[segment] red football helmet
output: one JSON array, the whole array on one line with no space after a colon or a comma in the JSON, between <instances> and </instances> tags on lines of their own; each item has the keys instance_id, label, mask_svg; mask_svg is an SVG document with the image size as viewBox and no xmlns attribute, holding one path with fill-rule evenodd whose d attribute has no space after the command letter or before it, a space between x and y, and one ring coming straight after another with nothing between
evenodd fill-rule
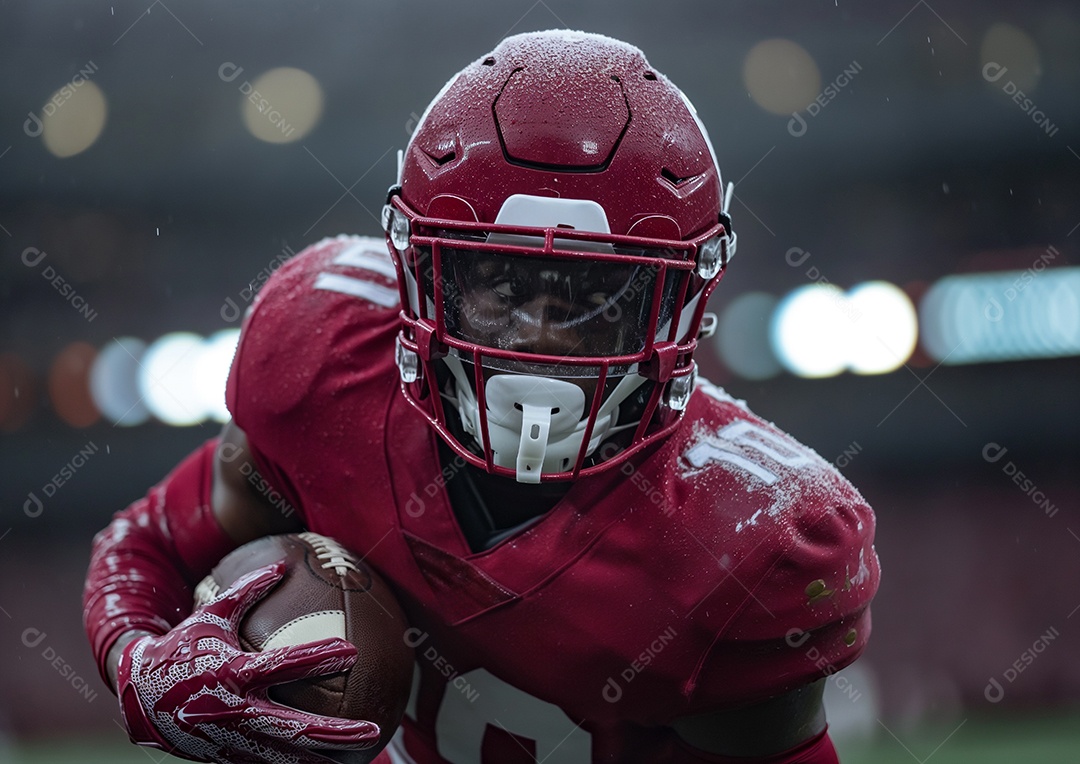
<instances>
[{"instance_id":1,"label":"red football helmet","mask_svg":"<svg viewBox=\"0 0 1080 764\"><path fill-rule=\"evenodd\" d=\"M650 67L640 49L600 35L560 30L513 36L451 79L426 110L399 162L399 178L383 211L383 223L399 277L403 308L397 355L404 393L458 455L490 472L532 483L588 475L618 463L675 429L694 385L696 340L716 323L711 315L702 330L705 304L735 248L715 154L693 107L677 87Z\"/></svg>"}]
</instances>

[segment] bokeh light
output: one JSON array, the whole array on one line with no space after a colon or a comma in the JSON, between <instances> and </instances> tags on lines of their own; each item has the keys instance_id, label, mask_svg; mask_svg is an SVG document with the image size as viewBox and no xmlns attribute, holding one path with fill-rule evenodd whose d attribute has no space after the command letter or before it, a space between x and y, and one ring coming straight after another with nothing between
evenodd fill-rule
<instances>
[{"instance_id":1,"label":"bokeh light","mask_svg":"<svg viewBox=\"0 0 1080 764\"><path fill-rule=\"evenodd\" d=\"M880 374L894 371L904 364L914 351L918 335L918 324L916 310L910 299L899 287L885 281L874 281L857 286L850 291L847 297L848 305L855 316L849 362L851 370L859 374Z\"/></svg>"},{"instance_id":2,"label":"bokeh light","mask_svg":"<svg viewBox=\"0 0 1080 764\"><path fill-rule=\"evenodd\" d=\"M48 389L53 408L58 416L66 423L71 426L80 428L89 426L99 419L100 414L90 394L89 383L90 372L98 351L89 344L81 341L72 343L63 348L54 359L48 374Z\"/></svg>"},{"instance_id":3,"label":"bokeh light","mask_svg":"<svg viewBox=\"0 0 1080 764\"><path fill-rule=\"evenodd\" d=\"M847 294L833 284L811 284L795 290L778 305L773 317L771 336L773 350L786 369L799 376L814 378L832 376L846 370L861 374L883 374L897 369L911 357L918 338L918 321L915 309L909 298L899 287L885 281L874 281L857 285Z\"/></svg>"},{"instance_id":4,"label":"bokeh light","mask_svg":"<svg viewBox=\"0 0 1080 764\"><path fill-rule=\"evenodd\" d=\"M42 139L47 150L58 158L71 157L84 151L95 143L103 131L107 117L107 103L103 92L93 81L85 80L77 85L69 84L54 93L45 104L42 111Z\"/></svg>"},{"instance_id":5,"label":"bokeh light","mask_svg":"<svg viewBox=\"0 0 1080 764\"><path fill-rule=\"evenodd\" d=\"M1067 356L1080 354L1080 266L1038 271L1031 270L949 276L935 283L928 291L919 307L923 347L936 360L948 364L955 364Z\"/></svg>"},{"instance_id":6,"label":"bokeh light","mask_svg":"<svg viewBox=\"0 0 1080 764\"><path fill-rule=\"evenodd\" d=\"M319 121L323 108L323 92L317 80L304 70L288 67L271 69L259 76L250 86L250 92L243 88L244 95L241 107L244 124L254 137L270 143L287 143L299 140L308 134Z\"/></svg>"},{"instance_id":7,"label":"bokeh light","mask_svg":"<svg viewBox=\"0 0 1080 764\"><path fill-rule=\"evenodd\" d=\"M762 292L747 292L734 299L722 314L715 340L720 357L732 371L746 379L759 380L771 378L781 372L781 366L774 354L769 339L770 319L779 301L775 296Z\"/></svg>"},{"instance_id":8,"label":"bokeh light","mask_svg":"<svg viewBox=\"0 0 1080 764\"><path fill-rule=\"evenodd\" d=\"M791 372L803 377L816 378L833 376L846 369L848 349L847 344L851 319L845 314L846 300L843 291L834 285L811 284L795 290L782 300L773 316L771 334L773 350L780 362Z\"/></svg>"},{"instance_id":9,"label":"bokeh light","mask_svg":"<svg viewBox=\"0 0 1080 764\"><path fill-rule=\"evenodd\" d=\"M1029 93L1035 90L1042 75L1042 69L1038 47L1033 39L1024 31L1010 24L1004 23L996 23L990 27L984 36L980 48L981 67L992 63L1007 69L1002 75L1002 80L992 83L996 87L1002 87L1006 81L1011 81L1021 90Z\"/></svg>"},{"instance_id":10,"label":"bokeh light","mask_svg":"<svg viewBox=\"0 0 1080 764\"><path fill-rule=\"evenodd\" d=\"M751 97L760 107L773 114L788 116L807 107L821 93L821 77L819 69L813 58L803 47L792 41L780 38L765 40L755 45L749 52L744 60L743 73L744 84Z\"/></svg>"},{"instance_id":11,"label":"bokeh light","mask_svg":"<svg viewBox=\"0 0 1080 764\"><path fill-rule=\"evenodd\" d=\"M103 348L96 358L90 374L90 390L94 401L102 414L114 424L124 426L134 426L144 422L151 416L139 387L140 361L146 350L146 343L134 337L121 337Z\"/></svg>"},{"instance_id":12,"label":"bokeh light","mask_svg":"<svg viewBox=\"0 0 1080 764\"><path fill-rule=\"evenodd\" d=\"M164 423L179 426L195 425L205 419L206 412L196 385L195 367L202 349L203 338L191 332L174 332L159 338L147 349L140 367L139 388L150 412Z\"/></svg>"},{"instance_id":13,"label":"bokeh light","mask_svg":"<svg viewBox=\"0 0 1080 764\"><path fill-rule=\"evenodd\" d=\"M227 329L214 334L206 340L195 364L195 383L201 404L208 417L220 422L227 422L231 414L225 404L225 391L228 374L238 343L240 335L240 329Z\"/></svg>"}]
</instances>

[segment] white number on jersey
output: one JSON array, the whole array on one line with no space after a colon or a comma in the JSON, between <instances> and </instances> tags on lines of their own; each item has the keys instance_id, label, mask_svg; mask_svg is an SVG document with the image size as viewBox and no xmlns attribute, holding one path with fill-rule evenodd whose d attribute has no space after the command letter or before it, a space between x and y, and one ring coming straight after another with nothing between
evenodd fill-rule
<instances>
[{"instance_id":1,"label":"white number on jersey","mask_svg":"<svg viewBox=\"0 0 1080 764\"><path fill-rule=\"evenodd\" d=\"M742 470L760 479L767 485L773 485L779 478L772 465L777 464L791 468L800 468L814 463L816 457L810 450L793 440L773 433L756 424L740 419L720 429L714 436L698 441L684 453L683 457L692 468L699 469L713 462L725 463Z\"/></svg>"},{"instance_id":2,"label":"white number on jersey","mask_svg":"<svg viewBox=\"0 0 1080 764\"><path fill-rule=\"evenodd\" d=\"M591 734L576 725L558 706L534 697L498 678L482 667L460 675L447 685L434 724L439 755L455 764L499 764L481 761L483 739L489 725L535 742L536 761L557 761L563 764L591 764ZM409 715L414 717L414 703L410 703ZM413 699L419 684L414 680Z\"/></svg>"},{"instance_id":3,"label":"white number on jersey","mask_svg":"<svg viewBox=\"0 0 1080 764\"><path fill-rule=\"evenodd\" d=\"M356 276L327 272L319 273L313 288L348 294L388 308L397 305L399 301L398 290L372 281L366 274L377 274L396 281L396 269L385 250L372 247L370 243L358 238L351 245L343 249L333 260L333 264L347 266L361 272Z\"/></svg>"}]
</instances>

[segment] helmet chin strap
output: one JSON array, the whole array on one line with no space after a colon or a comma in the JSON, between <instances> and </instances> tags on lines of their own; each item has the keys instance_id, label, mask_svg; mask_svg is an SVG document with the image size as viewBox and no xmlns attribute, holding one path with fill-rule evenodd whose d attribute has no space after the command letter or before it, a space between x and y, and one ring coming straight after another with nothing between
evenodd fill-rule
<instances>
[{"instance_id":1,"label":"helmet chin strap","mask_svg":"<svg viewBox=\"0 0 1080 764\"><path fill-rule=\"evenodd\" d=\"M488 437L495 465L515 470L517 482L540 483L541 475L569 471L576 462L588 422L585 393L580 386L564 380L541 376L502 373L493 375L484 383ZM620 404L646 380L635 373L622 378L599 410L586 452L592 454L604 438L614 432ZM475 393L460 360L452 355L443 359L455 378L457 398L456 404L464 429L478 441L482 441L481 414Z\"/></svg>"}]
</instances>

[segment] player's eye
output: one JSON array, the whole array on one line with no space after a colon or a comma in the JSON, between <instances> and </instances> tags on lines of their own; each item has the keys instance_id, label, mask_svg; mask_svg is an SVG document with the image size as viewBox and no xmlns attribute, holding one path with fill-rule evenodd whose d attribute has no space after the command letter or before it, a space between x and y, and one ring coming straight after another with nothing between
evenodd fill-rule
<instances>
[{"instance_id":1,"label":"player's eye","mask_svg":"<svg viewBox=\"0 0 1080 764\"><path fill-rule=\"evenodd\" d=\"M492 289L499 295L506 298L514 298L519 297L524 294L525 288L524 284L520 279L512 278L508 278L495 283Z\"/></svg>"}]
</instances>

